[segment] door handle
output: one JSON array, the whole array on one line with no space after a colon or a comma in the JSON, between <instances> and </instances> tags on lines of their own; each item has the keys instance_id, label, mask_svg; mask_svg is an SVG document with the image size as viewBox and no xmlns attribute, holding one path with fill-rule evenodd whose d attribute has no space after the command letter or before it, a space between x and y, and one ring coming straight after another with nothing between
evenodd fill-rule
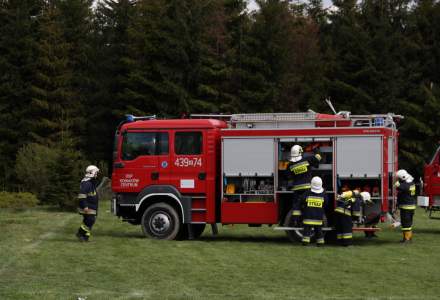
<instances>
[{"instance_id":1,"label":"door handle","mask_svg":"<svg viewBox=\"0 0 440 300\"><path fill-rule=\"evenodd\" d=\"M113 166L115 169L120 168L124 168L125 165L123 164L125 163L119 162L115 163L114 162Z\"/></svg>"},{"instance_id":2,"label":"door handle","mask_svg":"<svg viewBox=\"0 0 440 300\"><path fill-rule=\"evenodd\" d=\"M205 180L206 178L206 173L204 172L202 172L198 174L198 179L201 180Z\"/></svg>"},{"instance_id":3,"label":"door handle","mask_svg":"<svg viewBox=\"0 0 440 300\"><path fill-rule=\"evenodd\" d=\"M157 180L159 177L159 172L152 172L151 175L151 179L153 180Z\"/></svg>"}]
</instances>

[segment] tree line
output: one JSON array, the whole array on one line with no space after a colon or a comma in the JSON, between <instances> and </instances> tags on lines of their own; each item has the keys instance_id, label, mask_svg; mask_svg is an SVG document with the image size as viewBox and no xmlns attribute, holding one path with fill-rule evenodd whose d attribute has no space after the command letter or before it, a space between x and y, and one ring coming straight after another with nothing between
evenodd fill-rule
<instances>
[{"instance_id":1,"label":"tree line","mask_svg":"<svg viewBox=\"0 0 440 300\"><path fill-rule=\"evenodd\" d=\"M74 195L85 163L93 162L106 169L111 161L114 130L125 114L177 117L190 113L296 112L311 109L320 112L330 112L323 99L330 98L337 109L359 114L392 112L406 116L400 124L400 165L420 176L423 164L436 148L440 133L437 121L440 111L440 2L435 0L334 0L331 8L324 8L321 0L297 1L257 0L258 10L249 12L246 0L101 0L96 3L92 0L0 0L0 183L3 190L30 190L50 204Z\"/></svg>"}]
</instances>

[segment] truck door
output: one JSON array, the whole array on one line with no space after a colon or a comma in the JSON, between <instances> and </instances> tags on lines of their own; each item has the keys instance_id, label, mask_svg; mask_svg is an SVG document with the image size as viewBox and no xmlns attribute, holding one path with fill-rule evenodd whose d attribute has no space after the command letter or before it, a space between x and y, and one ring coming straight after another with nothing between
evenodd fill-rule
<instances>
[{"instance_id":1,"label":"truck door","mask_svg":"<svg viewBox=\"0 0 440 300\"><path fill-rule=\"evenodd\" d=\"M119 191L138 193L144 188L150 185L169 184L169 133L165 131L143 131L127 131L122 134L122 138L120 155L118 161L114 163L113 180L114 187L119 187Z\"/></svg>"},{"instance_id":2,"label":"truck door","mask_svg":"<svg viewBox=\"0 0 440 300\"><path fill-rule=\"evenodd\" d=\"M205 151L206 153L206 147L205 143L206 139L206 130L177 130L173 132L173 134L171 157L171 173L170 178L171 184L175 186L182 194L206 194L206 181L207 173Z\"/></svg>"},{"instance_id":3,"label":"truck door","mask_svg":"<svg viewBox=\"0 0 440 300\"><path fill-rule=\"evenodd\" d=\"M440 169L439 165L440 147L434 155L430 163L424 167L424 182L425 194L430 197L430 201L429 206L440 206Z\"/></svg>"}]
</instances>

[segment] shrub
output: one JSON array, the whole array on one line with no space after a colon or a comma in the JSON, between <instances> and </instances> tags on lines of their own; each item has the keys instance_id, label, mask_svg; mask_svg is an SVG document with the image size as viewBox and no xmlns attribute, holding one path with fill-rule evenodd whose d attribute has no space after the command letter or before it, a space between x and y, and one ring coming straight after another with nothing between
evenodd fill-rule
<instances>
[{"instance_id":1,"label":"shrub","mask_svg":"<svg viewBox=\"0 0 440 300\"><path fill-rule=\"evenodd\" d=\"M49 178L51 183L47 189L47 201L50 203L57 204L62 208L72 210L78 206L78 201L77 197L79 190L80 182L83 177L85 168L88 164L82 157L81 152L72 149L64 148L56 158L56 160L50 166L51 170Z\"/></svg>"},{"instance_id":2,"label":"shrub","mask_svg":"<svg viewBox=\"0 0 440 300\"><path fill-rule=\"evenodd\" d=\"M49 184L50 171L50 167L56 159L58 155L57 149L35 143L31 143L22 147L18 152L16 161L15 170L19 180L23 183L23 189L34 194L43 202L45 201L47 195L46 191Z\"/></svg>"},{"instance_id":3,"label":"shrub","mask_svg":"<svg viewBox=\"0 0 440 300\"><path fill-rule=\"evenodd\" d=\"M10 208L19 209L35 207L38 203L38 201L37 197L33 194L26 192L15 193L5 192L0 192L0 208Z\"/></svg>"},{"instance_id":4,"label":"shrub","mask_svg":"<svg viewBox=\"0 0 440 300\"><path fill-rule=\"evenodd\" d=\"M74 149L70 144L62 142L51 147L34 143L26 145L20 149L17 157L15 170L24 190L36 194L41 203L46 204L55 204L64 209L74 209L78 204L77 196L79 189L79 185L88 162L83 159L81 152Z\"/></svg>"}]
</instances>

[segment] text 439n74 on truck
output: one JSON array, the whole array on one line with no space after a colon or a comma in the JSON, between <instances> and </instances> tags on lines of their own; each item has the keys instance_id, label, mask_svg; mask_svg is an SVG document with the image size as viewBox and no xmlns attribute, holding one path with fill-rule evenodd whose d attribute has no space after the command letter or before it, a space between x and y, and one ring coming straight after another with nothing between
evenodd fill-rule
<instances>
[{"instance_id":1,"label":"text 439n74 on truck","mask_svg":"<svg viewBox=\"0 0 440 300\"><path fill-rule=\"evenodd\" d=\"M220 115L203 118L158 120L153 118L137 118L132 116L118 127L116 132L112 181L112 212L131 224L140 225L147 236L162 239L182 239L199 237L207 224L211 224L215 234L217 224L246 224L257 227L261 225L282 225L291 206L292 191L290 177L286 168L292 146L298 144L304 149L304 156L312 155L313 149L319 148L322 159L318 167L312 170L313 174L322 178L326 192L332 201L344 189L356 189L370 192L375 205L365 207L356 225L363 228L384 220L385 214L395 209L396 193L393 183L398 166L398 133L395 121L400 117L393 114L355 115L345 112L333 115L309 112L303 113L249 114ZM333 208L326 210L326 227L331 228L333 224ZM301 236L300 229L288 232L289 237Z\"/></svg>"}]
</instances>

